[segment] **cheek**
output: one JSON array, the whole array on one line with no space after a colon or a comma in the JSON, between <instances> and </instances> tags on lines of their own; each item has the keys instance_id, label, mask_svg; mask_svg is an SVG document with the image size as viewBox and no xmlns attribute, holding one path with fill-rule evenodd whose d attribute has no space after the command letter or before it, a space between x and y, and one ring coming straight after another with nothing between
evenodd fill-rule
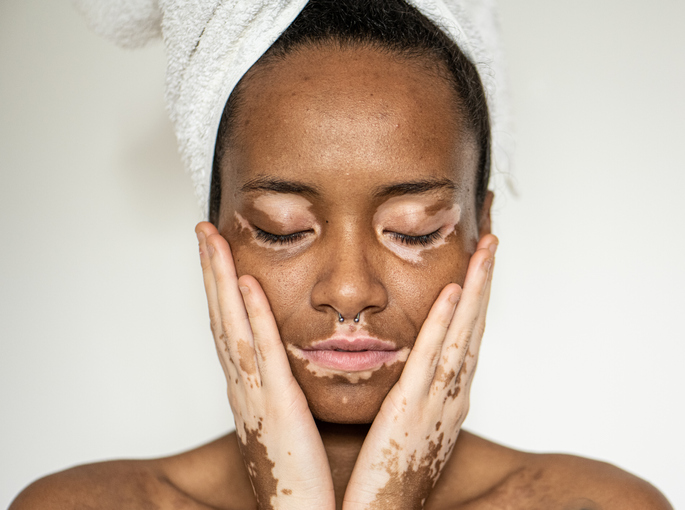
<instances>
[{"instance_id":1,"label":"cheek","mask_svg":"<svg viewBox=\"0 0 685 510\"><path fill-rule=\"evenodd\" d=\"M420 327L441 290L449 283L456 283L463 286L467 271L470 258L475 248L475 243L466 243L458 229L444 245L424 252L422 262L418 264L404 262L397 258L387 272L386 283L390 296L412 322Z\"/></svg>"},{"instance_id":2,"label":"cheek","mask_svg":"<svg viewBox=\"0 0 685 510\"><path fill-rule=\"evenodd\" d=\"M311 290L314 286L316 273L313 269L316 262L315 258L306 253L294 259L285 260L272 252L254 247L249 241L245 243L236 243L234 254L237 276L248 274L256 278L267 296L282 339L285 343L308 344L314 339L325 339L333 334L336 323L329 320L312 320Z\"/></svg>"}]
</instances>

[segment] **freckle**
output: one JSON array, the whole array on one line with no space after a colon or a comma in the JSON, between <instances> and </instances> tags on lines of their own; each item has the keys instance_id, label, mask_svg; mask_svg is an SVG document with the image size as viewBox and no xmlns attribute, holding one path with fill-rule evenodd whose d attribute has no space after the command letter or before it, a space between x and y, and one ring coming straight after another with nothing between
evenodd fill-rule
<instances>
[{"instance_id":1,"label":"freckle","mask_svg":"<svg viewBox=\"0 0 685 510\"><path fill-rule=\"evenodd\" d=\"M408 437L408 433L406 431L405 433L405 437Z\"/></svg>"},{"instance_id":2,"label":"freckle","mask_svg":"<svg viewBox=\"0 0 685 510\"><path fill-rule=\"evenodd\" d=\"M406 406L407 404L406 398L403 398L403 405Z\"/></svg>"},{"instance_id":3,"label":"freckle","mask_svg":"<svg viewBox=\"0 0 685 510\"><path fill-rule=\"evenodd\" d=\"M398 418L398 415L395 415L393 421L396 422L397 422Z\"/></svg>"},{"instance_id":4,"label":"freckle","mask_svg":"<svg viewBox=\"0 0 685 510\"><path fill-rule=\"evenodd\" d=\"M290 489L282 489L282 491L281 492L286 495L290 495L292 494L292 490Z\"/></svg>"},{"instance_id":5,"label":"freckle","mask_svg":"<svg viewBox=\"0 0 685 510\"><path fill-rule=\"evenodd\" d=\"M291 452L290 451L286 452L289 454L287 455L291 455Z\"/></svg>"},{"instance_id":6,"label":"freckle","mask_svg":"<svg viewBox=\"0 0 685 510\"><path fill-rule=\"evenodd\" d=\"M427 435L425 438L427 441L430 437L430 435Z\"/></svg>"},{"instance_id":7,"label":"freckle","mask_svg":"<svg viewBox=\"0 0 685 510\"><path fill-rule=\"evenodd\" d=\"M438 431L439 430L441 426L441 422L440 421L436 423L436 431Z\"/></svg>"},{"instance_id":8,"label":"freckle","mask_svg":"<svg viewBox=\"0 0 685 510\"><path fill-rule=\"evenodd\" d=\"M235 384L238 384L239 381L237 377L235 380Z\"/></svg>"}]
</instances>

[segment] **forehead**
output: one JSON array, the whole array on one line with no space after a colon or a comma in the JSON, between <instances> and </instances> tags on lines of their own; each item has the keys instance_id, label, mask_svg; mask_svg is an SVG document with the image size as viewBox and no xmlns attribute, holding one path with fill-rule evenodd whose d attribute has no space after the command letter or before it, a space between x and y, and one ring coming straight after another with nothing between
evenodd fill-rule
<instances>
[{"instance_id":1,"label":"forehead","mask_svg":"<svg viewBox=\"0 0 685 510\"><path fill-rule=\"evenodd\" d=\"M231 173L225 183L238 184L262 175L276 175L281 178L325 182L333 178L353 177L358 182L377 187L393 180L404 181L426 178L451 179L469 189L476 172L477 150L471 133L465 129L459 99L450 82L438 73L437 65L427 59L408 58L371 48L352 48L324 47L301 49L274 63L258 66L249 73L241 89L240 109L233 121L233 140L222 171Z\"/></svg>"}]
</instances>

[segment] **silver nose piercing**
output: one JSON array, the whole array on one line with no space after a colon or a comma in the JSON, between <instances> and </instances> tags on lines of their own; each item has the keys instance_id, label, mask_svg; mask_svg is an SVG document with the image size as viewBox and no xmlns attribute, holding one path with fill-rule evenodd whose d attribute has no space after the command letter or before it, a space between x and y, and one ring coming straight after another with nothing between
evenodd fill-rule
<instances>
[{"instance_id":1,"label":"silver nose piercing","mask_svg":"<svg viewBox=\"0 0 685 510\"><path fill-rule=\"evenodd\" d=\"M358 313L354 319L354 322L357 323L360 321L360 313ZM339 313L338 314L339 316L338 321L341 323L345 321L344 317Z\"/></svg>"}]
</instances>

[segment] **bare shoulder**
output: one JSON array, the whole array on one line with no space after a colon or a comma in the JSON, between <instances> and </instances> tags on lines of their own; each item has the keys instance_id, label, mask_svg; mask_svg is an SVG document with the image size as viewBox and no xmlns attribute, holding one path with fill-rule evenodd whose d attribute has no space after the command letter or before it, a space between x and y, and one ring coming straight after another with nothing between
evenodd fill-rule
<instances>
[{"instance_id":1,"label":"bare shoulder","mask_svg":"<svg viewBox=\"0 0 685 510\"><path fill-rule=\"evenodd\" d=\"M607 463L571 455L557 454L535 454L514 450L486 440L472 434L467 434L462 445L462 469L471 464L471 472L487 473L484 483L473 485L474 491L462 494L456 507L465 510L509 508L507 509L546 510L672 510L672 506L658 490L647 482L617 467Z\"/></svg>"},{"instance_id":2,"label":"bare shoulder","mask_svg":"<svg viewBox=\"0 0 685 510\"><path fill-rule=\"evenodd\" d=\"M672 510L672 507L667 500L656 488L646 481L611 464L577 456L560 454L526 454L530 459L527 466L521 472L523 478L533 473L533 477L538 476L541 483L553 496L554 488L558 488L558 494L567 504L564 510L638 510Z\"/></svg>"},{"instance_id":3,"label":"bare shoulder","mask_svg":"<svg viewBox=\"0 0 685 510\"><path fill-rule=\"evenodd\" d=\"M181 497L165 479L154 461L135 461L121 460L77 466L42 478L34 482L21 492L12 504L10 510L58 509L123 508L156 508L159 501L175 500L179 504Z\"/></svg>"},{"instance_id":4,"label":"bare shoulder","mask_svg":"<svg viewBox=\"0 0 685 510\"><path fill-rule=\"evenodd\" d=\"M11 505L8 510L67 510L152 509L204 510L208 509L237 510L245 508L244 501L251 502L251 497L244 498L241 490L244 482L241 464L231 464L232 442L230 435L203 446L178 455L159 459L143 460L119 460L78 466L42 478L32 483L20 493Z\"/></svg>"}]
</instances>

